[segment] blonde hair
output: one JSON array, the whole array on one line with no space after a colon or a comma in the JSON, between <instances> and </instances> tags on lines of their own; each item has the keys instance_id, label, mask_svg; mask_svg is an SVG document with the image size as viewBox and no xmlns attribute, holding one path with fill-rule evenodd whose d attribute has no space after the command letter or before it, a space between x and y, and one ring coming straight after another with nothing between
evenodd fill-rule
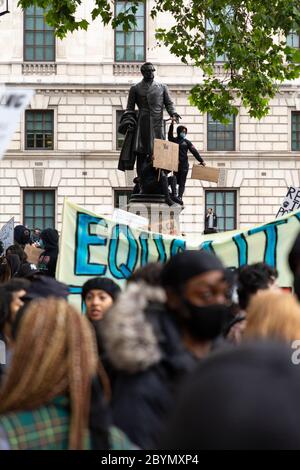
<instances>
[{"instance_id":1,"label":"blonde hair","mask_svg":"<svg viewBox=\"0 0 300 470\"><path fill-rule=\"evenodd\" d=\"M70 420L69 449L81 449L83 445L84 433L88 427L88 420L91 391L91 380L97 369L97 359L95 339L89 322L64 300L55 298L48 298L34 301L29 304L21 321L17 339L10 367L0 392L0 414L16 411L34 409L48 402L58 395L67 395L70 400L71 415Z\"/></svg>"},{"instance_id":2,"label":"blonde hair","mask_svg":"<svg viewBox=\"0 0 300 470\"><path fill-rule=\"evenodd\" d=\"M264 338L277 339L289 342L300 338L300 306L294 296L290 293L285 293L279 290L266 290L258 293L251 299L249 307L247 310L247 324L244 333L244 338Z\"/></svg>"}]
</instances>

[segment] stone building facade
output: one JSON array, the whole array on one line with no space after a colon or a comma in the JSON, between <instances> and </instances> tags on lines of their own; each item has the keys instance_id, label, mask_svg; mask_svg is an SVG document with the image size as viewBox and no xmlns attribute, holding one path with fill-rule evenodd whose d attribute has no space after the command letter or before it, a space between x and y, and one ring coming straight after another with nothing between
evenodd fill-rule
<instances>
[{"instance_id":1,"label":"stone building facade","mask_svg":"<svg viewBox=\"0 0 300 470\"><path fill-rule=\"evenodd\" d=\"M80 31L62 40L54 39L54 60L27 60L26 54L31 54L32 47L30 43L30 29L26 29L24 15L17 5L17 0L11 0L10 14L1 17L0 28L1 51L0 56L0 83L8 86L34 88L35 95L28 110L24 114L4 158L0 163L0 225L14 215L16 223L25 223L30 226L55 226L61 228L63 201L65 197L100 214L110 215L122 196L132 188L133 172L123 173L117 170L120 138L117 133L117 121L120 113L126 106L128 90L130 86L140 80L139 66L146 60L155 63L158 80L168 85L182 121L188 128L188 137L198 149L207 163L222 169L218 185L188 179L184 200L185 208L181 215L182 232L190 236L202 233L206 207L214 206L219 217L220 229L245 228L273 219L289 185L300 186L300 82L284 83L275 99L271 101L271 113L260 121L251 119L242 107L230 129L223 129L188 103L188 94L191 86L201 80L201 72L182 64L165 49L156 45L154 34L155 28L168 22L169 18L165 16L153 22L146 13L152 2L147 2L144 18L144 55L142 61L120 60L116 58L116 34L111 28L103 26L96 20L87 32ZM34 127L41 120L43 144L35 145L40 137ZM84 2L81 13L87 16L92 0ZM48 116L51 122L46 130Z\"/></svg>"}]
</instances>

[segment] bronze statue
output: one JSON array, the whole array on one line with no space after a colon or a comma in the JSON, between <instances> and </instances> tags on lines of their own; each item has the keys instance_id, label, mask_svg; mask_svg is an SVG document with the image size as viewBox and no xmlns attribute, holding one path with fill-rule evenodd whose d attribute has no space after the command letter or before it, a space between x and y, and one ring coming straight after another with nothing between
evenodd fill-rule
<instances>
[{"instance_id":1,"label":"bronze statue","mask_svg":"<svg viewBox=\"0 0 300 470\"><path fill-rule=\"evenodd\" d=\"M180 116L176 113L175 108L166 85L154 81L154 77L155 67L150 63L144 63L141 68L141 72L143 76L143 80L130 88L128 99L127 107L122 117L119 128L120 133L127 134L121 151L119 163L119 169L123 171L128 170L132 170L136 160L137 166L137 176L141 177L143 168L150 162L153 152L153 146L154 138L165 139L163 128L163 113L164 107L172 118L179 122ZM136 114L135 108L136 104L138 108L138 113Z\"/></svg>"}]
</instances>

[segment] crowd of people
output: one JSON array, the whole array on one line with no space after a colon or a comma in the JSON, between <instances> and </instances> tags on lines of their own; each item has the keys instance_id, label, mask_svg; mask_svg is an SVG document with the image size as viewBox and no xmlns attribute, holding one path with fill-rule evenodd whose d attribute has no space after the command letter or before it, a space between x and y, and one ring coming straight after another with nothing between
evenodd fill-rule
<instances>
[{"instance_id":1,"label":"crowd of people","mask_svg":"<svg viewBox=\"0 0 300 470\"><path fill-rule=\"evenodd\" d=\"M294 344L300 341L300 233L287 259L295 279L293 292L283 291L278 285L278 271L263 263L247 265L237 270L225 268L216 255L204 250L179 252L165 263L149 263L133 273L122 290L113 280L103 277L90 278L82 287L83 312L79 312L68 301L68 287L54 278L58 252L58 232L51 229L31 233L25 226L17 226L15 230L15 243L2 254L0 264L0 338L6 347L6 362L0 365L0 450L17 449L177 450L226 449L300 449L297 408L300 389L300 372L293 358ZM31 263L32 249L38 249L37 264Z\"/></svg>"}]
</instances>

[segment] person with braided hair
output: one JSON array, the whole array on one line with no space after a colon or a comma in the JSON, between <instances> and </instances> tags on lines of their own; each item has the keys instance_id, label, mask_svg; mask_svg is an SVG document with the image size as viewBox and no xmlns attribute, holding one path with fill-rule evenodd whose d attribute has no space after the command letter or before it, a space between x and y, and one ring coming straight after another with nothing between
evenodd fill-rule
<instances>
[{"instance_id":1,"label":"person with braided hair","mask_svg":"<svg viewBox=\"0 0 300 470\"><path fill-rule=\"evenodd\" d=\"M91 449L107 449L114 444L109 441L110 420L105 412L101 392L101 387L95 388L95 379L99 365L94 334L88 320L63 299L50 297L31 301L23 311L18 311L14 333L16 337L11 363L0 390L0 449L30 450ZM96 400L99 409L95 409L92 398ZM126 446L128 441L124 438L121 442Z\"/></svg>"},{"instance_id":2,"label":"person with braided hair","mask_svg":"<svg viewBox=\"0 0 300 470\"><path fill-rule=\"evenodd\" d=\"M86 319L64 300L49 298L33 301L28 307L20 322L18 335L10 367L0 392L0 427L4 430L11 449L82 449L88 447L88 417L92 378L96 374L97 362L95 340ZM29 428L32 432L28 433Z\"/></svg>"}]
</instances>

